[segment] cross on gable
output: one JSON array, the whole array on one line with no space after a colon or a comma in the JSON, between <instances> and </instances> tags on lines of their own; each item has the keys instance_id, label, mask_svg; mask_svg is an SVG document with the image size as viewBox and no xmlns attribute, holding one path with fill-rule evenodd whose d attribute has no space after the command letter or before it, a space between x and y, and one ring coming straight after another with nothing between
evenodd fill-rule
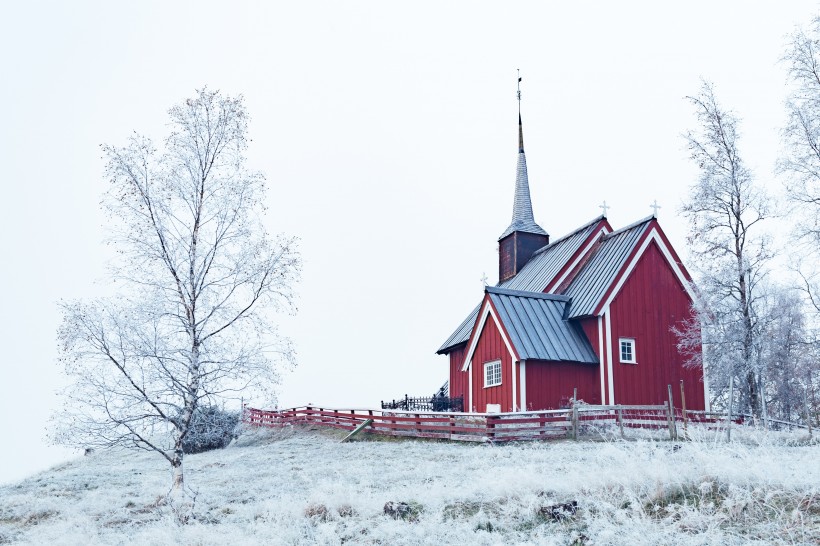
<instances>
[{"instance_id":1,"label":"cross on gable","mask_svg":"<svg viewBox=\"0 0 820 546\"><path fill-rule=\"evenodd\" d=\"M610 208L606 203L606 201L604 201L602 205L599 205L599 209L600 207L603 211L603 216L606 217L607 217L607 209Z\"/></svg>"},{"instance_id":2,"label":"cross on gable","mask_svg":"<svg viewBox=\"0 0 820 546\"><path fill-rule=\"evenodd\" d=\"M662 208L659 204L658 206L657 200L654 200L653 204L649 206L653 209L653 216L657 217L658 213L658 209Z\"/></svg>"}]
</instances>

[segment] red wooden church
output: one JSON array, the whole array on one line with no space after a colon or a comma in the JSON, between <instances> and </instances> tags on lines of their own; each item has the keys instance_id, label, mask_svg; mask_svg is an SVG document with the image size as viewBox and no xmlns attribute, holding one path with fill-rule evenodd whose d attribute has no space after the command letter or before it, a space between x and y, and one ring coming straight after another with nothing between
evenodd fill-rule
<instances>
[{"instance_id":1,"label":"red wooden church","mask_svg":"<svg viewBox=\"0 0 820 546\"><path fill-rule=\"evenodd\" d=\"M577 387L579 399L592 404L663 404L667 397L667 385L677 386L684 379L687 408L704 410L708 400L702 369L683 366L687 357L678 352L673 327L690 317L692 298L689 275L654 215L614 231L604 214L551 243L548 233L535 222L531 204L521 121L519 114L519 150L512 222L499 239L499 284L485 289L483 300L436 352L450 356L449 396L464 396L464 410L482 412L534 410L565 407Z\"/></svg>"}]
</instances>

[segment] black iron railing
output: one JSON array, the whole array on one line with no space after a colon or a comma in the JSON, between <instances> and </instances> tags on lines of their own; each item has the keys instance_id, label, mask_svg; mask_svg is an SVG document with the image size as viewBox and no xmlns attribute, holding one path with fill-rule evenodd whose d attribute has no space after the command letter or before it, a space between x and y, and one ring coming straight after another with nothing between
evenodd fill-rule
<instances>
[{"instance_id":1,"label":"black iron railing","mask_svg":"<svg viewBox=\"0 0 820 546\"><path fill-rule=\"evenodd\" d=\"M387 401L381 401L381 409L387 409L409 411L457 412L463 412L463 396L455 397L446 396L440 393L430 397L410 397L406 394L404 398Z\"/></svg>"}]
</instances>

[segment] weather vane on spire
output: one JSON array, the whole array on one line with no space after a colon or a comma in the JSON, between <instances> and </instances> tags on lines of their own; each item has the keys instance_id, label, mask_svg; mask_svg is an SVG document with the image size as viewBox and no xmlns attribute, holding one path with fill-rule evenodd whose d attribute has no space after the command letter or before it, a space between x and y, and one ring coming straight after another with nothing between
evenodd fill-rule
<instances>
[{"instance_id":1,"label":"weather vane on spire","mask_svg":"<svg viewBox=\"0 0 820 546\"><path fill-rule=\"evenodd\" d=\"M519 115L520 113L520 109L521 95L520 84L522 80L521 76L520 75L520 69L517 69L518 76L517 93L517 99L519 103Z\"/></svg>"}]
</instances>

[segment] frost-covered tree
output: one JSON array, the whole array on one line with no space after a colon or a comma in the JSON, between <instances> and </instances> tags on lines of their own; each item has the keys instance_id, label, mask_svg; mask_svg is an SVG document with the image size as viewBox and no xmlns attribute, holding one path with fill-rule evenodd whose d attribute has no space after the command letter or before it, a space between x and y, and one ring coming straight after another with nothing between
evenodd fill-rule
<instances>
[{"instance_id":1,"label":"frost-covered tree","mask_svg":"<svg viewBox=\"0 0 820 546\"><path fill-rule=\"evenodd\" d=\"M248 116L241 99L205 89L169 110L171 131L159 152L148 138L134 134L124 147L103 145L110 187L102 201L110 220L110 240L118 254L111 268L117 295L106 299L62 303L63 321L58 333L62 362L73 382L66 392L66 406L57 417L57 440L79 446L125 446L152 450L166 459L173 469L172 501L184 501L183 447L199 407L218 405L245 392L272 393L281 365L291 365L294 357L288 339L278 336L272 317L276 311L293 311L293 289L301 267L294 239L268 235L260 219L264 210L265 178L245 167Z\"/></svg>"},{"instance_id":2,"label":"frost-covered tree","mask_svg":"<svg viewBox=\"0 0 820 546\"><path fill-rule=\"evenodd\" d=\"M783 59L788 68L790 91L786 104L787 122L783 132L784 147L777 169L787 176L787 195L801 214L797 227L798 237L813 244L820 251L820 16L813 21L809 29L799 29L793 33Z\"/></svg>"},{"instance_id":3,"label":"frost-covered tree","mask_svg":"<svg viewBox=\"0 0 820 546\"><path fill-rule=\"evenodd\" d=\"M815 341L807 323L804 303L795 289L773 288L770 292L768 318L765 333L761 340L762 345L761 350L765 364L765 394L770 416L792 422L805 422L807 416L816 413L811 403L817 399L817 382L820 377L820 366Z\"/></svg>"},{"instance_id":4,"label":"frost-covered tree","mask_svg":"<svg viewBox=\"0 0 820 546\"><path fill-rule=\"evenodd\" d=\"M752 174L742 160L738 147L739 136L737 116L718 105L711 83L704 82L698 95L688 97L695 110L698 127L685 134L691 158L700 169L699 180L691 188L688 200L681 209L690 224L688 238L701 299L696 305L696 320L689 324L689 335L682 336L682 349L692 344L694 338L702 335L704 367L717 402L728 399L736 388L741 408L749 409L756 415L761 415L761 365L759 343L761 324L758 308L762 297L761 282L766 274L766 265L771 255L768 242L759 225L769 214L768 199L754 182Z\"/></svg>"}]
</instances>

